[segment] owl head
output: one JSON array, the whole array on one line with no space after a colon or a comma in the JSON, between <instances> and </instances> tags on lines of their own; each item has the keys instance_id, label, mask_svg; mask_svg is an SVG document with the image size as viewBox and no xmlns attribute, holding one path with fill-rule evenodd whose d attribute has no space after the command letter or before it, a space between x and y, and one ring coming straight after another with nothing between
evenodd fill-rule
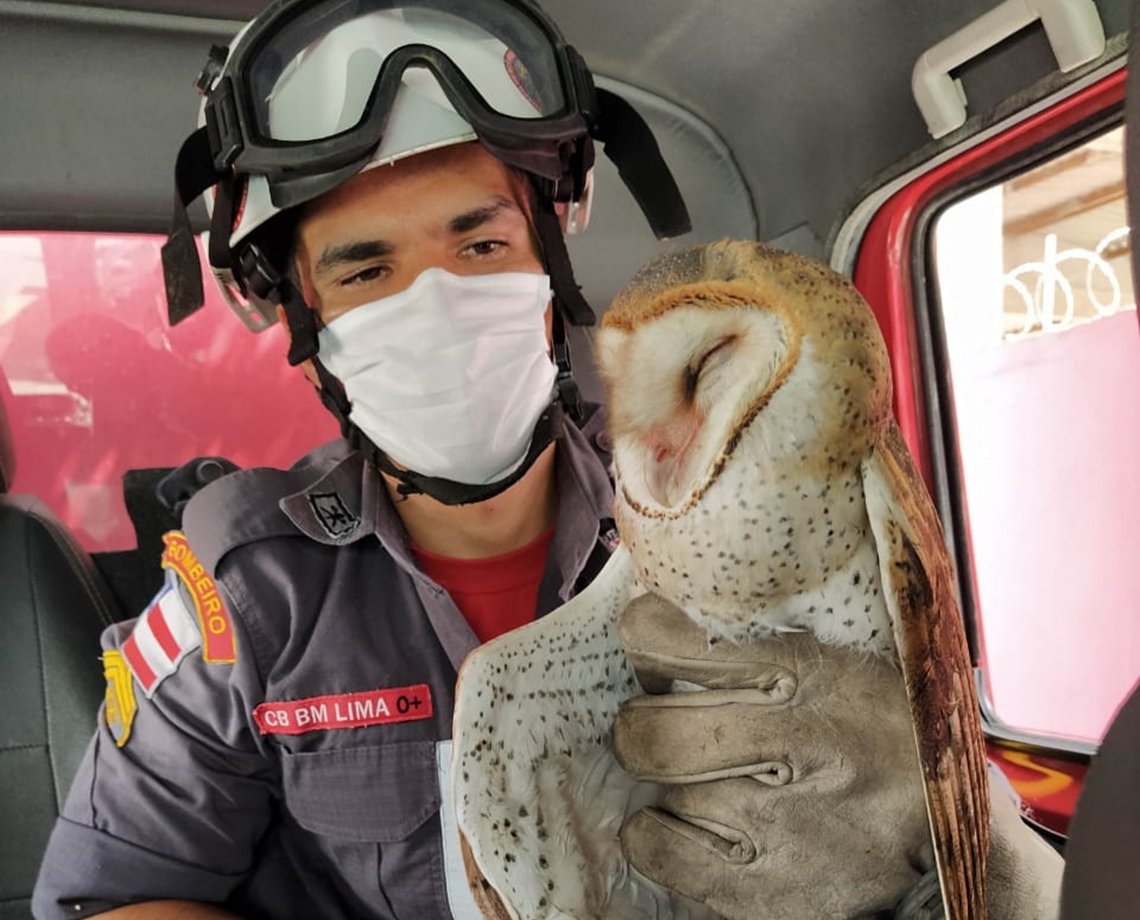
<instances>
[{"instance_id":1,"label":"owl head","mask_svg":"<svg viewBox=\"0 0 1140 920\"><path fill-rule=\"evenodd\" d=\"M848 280L813 260L752 242L726 240L664 255L643 268L617 296L603 320L596 342L596 360L607 391L616 471L626 504L647 516L673 518L688 514L725 470L743 458L760 478L795 465L804 470L820 465L846 469L858 463L890 419L891 384L888 361L880 331L867 305Z\"/></svg>"}]
</instances>

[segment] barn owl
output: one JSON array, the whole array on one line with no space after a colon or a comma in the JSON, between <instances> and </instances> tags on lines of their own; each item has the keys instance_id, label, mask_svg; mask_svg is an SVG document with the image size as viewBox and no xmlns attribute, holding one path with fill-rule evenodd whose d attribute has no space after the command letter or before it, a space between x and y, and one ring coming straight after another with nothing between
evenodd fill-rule
<instances>
[{"instance_id":1,"label":"barn owl","mask_svg":"<svg viewBox=\"0 0 1140 920\"><path fill-rule=\"evenodd\" d=\"M970 659L956 603L952 572L937 518L891 415L889 366L881 335L867 306L847 280L811 260L753 243L725 241L664 256L640 271L607 311L597 342L598 365L607 389L615 475L615 517L624 547L592 588L552 615L474 653L460 674L455 725L458 811L470 858L469 871L489 917L698 917L700 909L678 901L628 872L615 841L623 817L652 799L653 792L623 777L607 747L607 730L619 704L638 690L614 636L613 616L637 591L651 591L678 605L717 642L809 630L821 640L895 659L908 691L939 873L950 919L983 918L989 805L984 753ZM514 810L576 808L575 801L590 803L560 827L558 846ZM546 709L525 704L538 691L553 694ZM567 718L581 699L592 704L585 720ZM489 753L495 762L494 781L484 776ZM504 838L502 817L516 818Z\"/></svg>"}]
</instances>

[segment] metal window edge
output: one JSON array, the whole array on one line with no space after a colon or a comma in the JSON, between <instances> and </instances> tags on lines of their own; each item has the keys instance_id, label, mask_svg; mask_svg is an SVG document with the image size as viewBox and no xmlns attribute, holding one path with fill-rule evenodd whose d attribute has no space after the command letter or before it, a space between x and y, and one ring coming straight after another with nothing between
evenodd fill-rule
<instances>
[{"instance_id":1,"label":"metal window edge","mask_svg":"<svg viewBox=\"0 0 1140 920\"><path fill-rule=\"evenodd\" d=\"M1037 733L1019 729L1006 723L997 715L992 701L987 692L982 668L974 668L978 698L983 718L984 732L988 737L1038 749L1047 755L1056 752L1063 752L1090 758L1096 754L1099 746L1095 744L1075 739Z\"/></svg>"},{"instance_id":2,"label":"metal window edge","mask_svg":"<svg viewBox=\"0 0 1140 920\"><path fill-rule=\"evenodd\" d=\"M885 203L898 192L924 175L968 151L1124 68L1126 63L1127 34L1110 39L1106 53L1112 56L1107 62L1094 68L1056 92L1048 94L1014 114L970 135L960 142L946 147L913 168L892 178L861 199L841 222L832 236L829 263L832 268L848 277L853 277L857 255L868 226ZM983 119L985 115L976 115L960 130L965 131Z\"/></svg>"}]
</instances>

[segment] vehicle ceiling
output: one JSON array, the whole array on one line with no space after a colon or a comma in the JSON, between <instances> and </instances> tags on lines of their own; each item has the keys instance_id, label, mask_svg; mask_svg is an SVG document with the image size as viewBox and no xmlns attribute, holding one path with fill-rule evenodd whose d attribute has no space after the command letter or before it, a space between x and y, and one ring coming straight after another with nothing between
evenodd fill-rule
<instances>
[{"instance_id":1,"label":"vehicle ceiling","mask_svg":"<svg viewBox=\"0 0 1140 920\"><path fill-rule=\"evenodd\" d=\"M829 238L850 208L885 176L981 127L1004 109L1022 106L1083 72L1060 77L1040 25L1024 31L961 70L972 117L966 127L938 144L930 140L910 92L910 71L922 51L998 4L995 0L795 0L542 0L596 72L666 100L650 122L667 136L680 123L688 139L661 138L697 219L693 239L752 234L822 256ZM83 226L160 230L168 225L174 152L194 123L197 99L190 87L211 41L222 41L264 5L256 0L142 0L94 5L0 1L0 213L0 222L9 227ZM586 286L596 303L603 301L654 247L629 201L614 203L600 193L584 270L576 251L579 275L606 279ZM1096 0L1110 45L1103 60L1122 53L1128 24L1128 0ZM696 128L670 115L670 102L696 117ZM608 194L614 181L600 174L599 184Z\"/></svg>"}]
</instances>

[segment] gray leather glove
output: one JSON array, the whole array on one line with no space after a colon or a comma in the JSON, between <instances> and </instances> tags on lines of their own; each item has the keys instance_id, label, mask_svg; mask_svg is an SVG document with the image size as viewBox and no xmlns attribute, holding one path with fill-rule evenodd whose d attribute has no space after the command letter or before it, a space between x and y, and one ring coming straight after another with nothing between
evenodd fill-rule
<instances>
[{"instance_id":1,"label":"gray leather glove","mask_svg":"<svg viewBox=\"0 0 1140 920\"><path fill-rule=\"evenodd\" d=\"M890 915L895 908L911 919L941 916L940 897L929 873L933 866L925 806L908 707L900 674L888 662L820 644L804 633L740 644L714 643L678 609L652 594L633 601L619 618L619 635L648 695L627 701L614 722L615 755L630 774L667 786L659 806L634 813L622 829L622 846L629 861L648 877L712 907L729 920L795 920ZM1062 860L1021 819L1005 788L992 788L993 811L987 891L990 920L1050 920L1057 916Z\"/></svg>"},{"instance_id":2,"label":"gray leather glove","mask_svg":"<svg viewBox=\"0 0 1140 920\"><path fill-rule=\"evenodd\" d=\"M991 781L991 839L987 872L987 897L989 917L993 920L1054 920L1059 915L1061 882L1064 865L1062 857L1021 819L1017 806L1005 787L1004 780Z\"/></svg>"},{"instance_id":3,"label":"gray leather glove","mask_svg":"<svg viewBox=\"0 0 1140 920\"><path fill-rule=\"evenodd\" d=\"M1056 920L1059 913L1060 889L1064 864L1057 852L1021 820L1012 792L995 768L991 767L991 838L987 874L987 907L990 920ZM936 874L931 872L903 898L893 914L893 920L946 920Z\"/></svg>"},{"instance_id":4,"label":"gray leather glove","mask_svg":"<svg viewBox=\"0 0 1140 920\"><path fill-rule=\"evenodd\" d=\"M902 676L890 663L848 650L826 647L804 633L740 644L714 643L679 610L652 594L633 601L618 619L620 637L648 695L627 701L614 721L614 753L629 774L668 786L658 807L643 809L629 818L620 834L627 859L646 876L709 906L729 920L797 920L858 917L893 908L933 865L921 777Z\"/></svg>"}]
</instances>

